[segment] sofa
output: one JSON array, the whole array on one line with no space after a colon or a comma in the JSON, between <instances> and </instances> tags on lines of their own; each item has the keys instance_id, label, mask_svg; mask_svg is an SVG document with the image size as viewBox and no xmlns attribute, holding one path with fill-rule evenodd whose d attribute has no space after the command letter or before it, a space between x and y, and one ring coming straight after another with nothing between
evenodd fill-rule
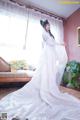
<instances>
[{"instance_id":1,"label":"sofa","mask_svg":"<svg viewBox=\"0 0 80 120\"><path fill-rule=\"evenodd\" d=\"M31 80L32 76L33 75L27 74L30 73L26 71L28 70L24 71L11 71L11 67L9 63L7 63L1 56L0 58L0 83L4 83L5 81L5 83L12 82L27 82Z\"/></svg>"}]
</instances>

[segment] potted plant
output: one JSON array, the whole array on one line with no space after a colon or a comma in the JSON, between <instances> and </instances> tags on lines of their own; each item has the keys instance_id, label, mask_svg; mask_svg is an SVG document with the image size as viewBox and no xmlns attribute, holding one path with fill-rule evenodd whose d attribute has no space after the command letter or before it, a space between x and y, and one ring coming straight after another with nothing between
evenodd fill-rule
<instances>
[{"instance_id":1,"label":"potted plant","mask_svg":"<svg viewBox=\"0 0 80 120\"><path fill-rule=\"evenodd\" d=\"M64 86L76 89L80 90L80 63L75 61L71 61L67 63L63 76L63 80L62 83Z\"/></svg>"}]
</instances>

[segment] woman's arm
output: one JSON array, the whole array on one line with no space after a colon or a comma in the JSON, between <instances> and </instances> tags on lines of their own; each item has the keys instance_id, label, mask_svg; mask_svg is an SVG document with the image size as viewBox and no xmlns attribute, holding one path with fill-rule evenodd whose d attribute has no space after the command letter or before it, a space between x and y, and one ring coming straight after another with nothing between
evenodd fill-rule
<instances>
[{"instance_id":1,"label":"woman's arm","mask_svg":"<svg viewBox=\"0 0 80 120\"><path fill-rule=\"evenodd\" d=\"M65 46L65 44L63 43L58 43L54 40L56 39L54 39L50 36L47 34L42 34L43 39L44 43L45 43L51 46L58 45Z\"/></svg>"},{"instance_id":2,"label":"woman's arm","mask_svg":"<svg viewBox=\"0 0 80 120\"><path fill-rule=\"evenodd\" d=\"M44 34L42 35L44 43L49 44L47 45L54 46L55 44L55 40L52 39L52 37L47 36Z\"/></svg>"}]
</instances>

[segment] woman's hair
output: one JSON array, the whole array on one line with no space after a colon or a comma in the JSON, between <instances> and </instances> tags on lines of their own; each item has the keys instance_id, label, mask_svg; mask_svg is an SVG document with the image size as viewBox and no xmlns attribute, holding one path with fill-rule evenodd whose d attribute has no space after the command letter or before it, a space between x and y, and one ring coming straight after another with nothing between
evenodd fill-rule
<instances>
[{"instance_id":1,"label":"woman's hair","mask_svg":"<svg viewBox=\"0 0 80 120\"><path fill-rule=\"evenodd\" d=\"M40 20L40 23L43 28L45 28L46 25L49 24L48 20L42 21L44 20ZM49 29L49 32L50 36L54 38L54 36Z\"/></svg>"},{"instance_id":2,"label":"woman's hair","mask_svg":"<svg viewBox=\"0 0 80 120\"><path fill-rule=\"evenodd\" d=\"M44 20L40 20L40 23L42 27L44 27L48 24L49 24L48 20L42 21Z\"/></svg>"},{"instance_id":3,"label":"woman's hair","mask_svg":"<svg viewBox=\"0 0 80 120\"><path fill-rule=\"evenodd\" d=\"M55 38L53 34L52 34L50 30L49 29L49 33L51 37L53 37L54 40Z\"/></svg>"}]
</instances>

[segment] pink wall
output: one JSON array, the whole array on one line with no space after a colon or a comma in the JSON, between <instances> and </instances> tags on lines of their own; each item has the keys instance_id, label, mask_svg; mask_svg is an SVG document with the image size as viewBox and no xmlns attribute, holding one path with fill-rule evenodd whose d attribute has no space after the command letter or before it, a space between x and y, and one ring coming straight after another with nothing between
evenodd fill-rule
<instances>
[{"instance_id":1,"label":"pink wall","mask_svg":"<svg viewBox=\"0 0 80 120\"><path fill-rule=\"evenodd\" d=\"M70 60L76 60L80 62L80 48L77 44L77 27L79 27L80 25L80 9L79 9L76 11L68 18L66 19L68 20L64 21L64 39L66 43L66 48L69 59Z\"/></svg>"}]
</instances>

